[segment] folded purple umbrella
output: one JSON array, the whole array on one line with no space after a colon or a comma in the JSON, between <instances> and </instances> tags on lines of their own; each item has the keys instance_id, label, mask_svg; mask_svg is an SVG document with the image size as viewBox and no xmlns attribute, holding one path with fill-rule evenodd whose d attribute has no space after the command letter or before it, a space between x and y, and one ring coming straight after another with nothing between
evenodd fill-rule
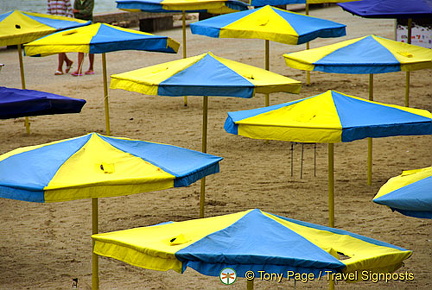
<instances>
[{"instance_id":1,"label":"folded purple umbrella","mask_svg":"<svg viewBox=\"0 0 432 290\"><path fill-rule=\"evenodd\" d=\"M19 117L43 115L74 113L79 113L86 102L85 100L66 97L63 96L45 92L33 90L0 87L0 119L18 118Z\"/></svg>"}]
</instances>

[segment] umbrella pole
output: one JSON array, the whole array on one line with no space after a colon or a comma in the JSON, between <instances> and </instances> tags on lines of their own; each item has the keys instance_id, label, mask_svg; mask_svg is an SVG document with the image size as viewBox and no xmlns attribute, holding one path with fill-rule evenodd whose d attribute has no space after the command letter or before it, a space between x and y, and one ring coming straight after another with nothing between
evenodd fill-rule
<instances>
[{"instance_id":1,"label":"umbrella pole","mask_svg":"<svg viewBox=\"0 0 432 290\"><path fill-rule=\"evenodd\" d=\"M92 290L98 290L99 288L99 284L98 265L98 255L93 252L94 245L95 241L93 239L92 244ZM92 234L97 234L98 232L98 199L96 198L92 198Z\"/></svg>"},{"instance_id":2,"label":"umbrella pole","mask_svg":"<svg viewBox=\"0 0 432 290\"><path fill-rule=\"evenodd\" d=\"M367 168L368 166L367 173L367 184L370 185L372 184L372 147L373 145L372 138L368 137L370 138L367 138L368 142L368 151ZM369 74L369 100L372 101L373 101L373 74Z\"/></svg>"},{"instance_id":3,"label":"umbrella pole","mask_svg":"<svg viewBox=\"0 0 432 290\"><path fill-rule=\"evenodd\" d=\"M183 45L183 49L182 51L184 60L186 57L187 59L186 41L186 15L185 11L182 11L182 29ZM184 106L187 106L188 104L187 96L184 96Z\"/></svg>"},{"instance_id":4,"label":"umbrella pole","mask_svg":"<svg viewBox=\"0 0 432 290\"><path fill-rule=\"evenodd\" d=\"M408 70L406 73L406 78L405 97L405 106L408 107L409 107L409 103L410 85L410 73ZM409 18L408 21L408 36L407 43L410 44L411 44L412 31L412 18Z\"/></svg>"},{"instance_id":5,"label":"umbrella pole","mask_svg":"<svg viewBox=\"0 0 432 290\"><path fill-rule=\"evenodd\" d=\"M108 136L111 135L110 124L109 103L108 90L107 72L106 63L106 54L104 53L102 53L102 61L103 71L104 91L104 101L105 113L106 133Z\"/></svg>"},{"instance_id":6,"label":"umbrella pole","mask_svg":"<svg viewBox=\"0 0 432 290\"><path fill-rule=\"evenodd\" d=\"M328 143L328 195L329 217L329 225L330 227L334 227L334 144L332 143Z\"/></svg>"},{"instance_id":7,"label":"umbrella pole","mask_svg":"<svg viewBox=\"0 0 432 290\"><path fill-rule=\"evenodd\" d=\"M21 79L22 89L26 89L26 85L24 71L24 67L22 53L22 45L20 44L17 45L18 51L19 60L20 68L20 75ZM30 124L29 117L26 116L25 119L26 134L30 134Z\"/></svg>"},{"instance_id":8,"label":"umbrella pole","mask_svg":"<svg viewBox=\"0 0 432 290\"><path fill-rule=\"evenodd\" d=\"M253 281L255 280L247 280L247 290L253 290L254 289L254 285Z\"/></svg>"},{"instance_id":9,"label":"umbrella pole","mask_svg":"<svg viewBox=\"0 0 432 290\"><path fill-rule=\"evenodd\" d=\"M309 85L310 85L310 71L306 71L306 84ZM309 15L309 5L306 0L305 9L305 14L308 15ZM310 49L310 45L308 41L306 44L306 50Z\"/></svg>"},{"instance_id":10,"label":"umbrella pole","mask_svg":"<svg viewBox=\"0 0 432 290\"><path fill-rule=\"evenodd\" d=\"M270 67L269 60L269 40L265 40L265 68L268 72ZM269 93L265 94L265 106L269 106L270 104L269 97Z\"/></svg>"},{"instance_id":11,"label":"umbrella pole","mask_svg":"<svg viewBox=\"0 0 432 290\"><path fill-rule=\"evenodd\" d=\"M208 96L204 96L203 99L203 116L202 137L202 152L205 153L207 152L207 136L208 116ZM200 218L204 218L205 195L205 177L201 179L200 202Z\"/></svg>"}]
</instances>

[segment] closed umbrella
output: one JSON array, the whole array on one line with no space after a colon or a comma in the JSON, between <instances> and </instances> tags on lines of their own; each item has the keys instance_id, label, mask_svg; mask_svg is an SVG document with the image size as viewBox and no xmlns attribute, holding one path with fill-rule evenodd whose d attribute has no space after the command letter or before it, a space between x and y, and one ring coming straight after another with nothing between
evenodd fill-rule
<instances>
[{"instance_id":1,"label":"closed umbrella","mask_svg":"<svg viewBox=\"0 0 432 290\"><path fill-rule=\"evenodd\" d=\"M36 39L54 32L70 28L84 26L90 24L91 22L60 16L37 13L26 12L15 10L0 14L0 46L8 46L17 45L18 49L19 63L20 67L21 85L22 89L26 89L25 75L24 70L24 65L22 57L22 44L32 41ZM30 124L28 118L25 119L26 130L29 135L30 132Z\"/></svg>"},{"instance_id":2,"label":"closed umbrella","mask_svg":"<svg viewBox=\"0 0 432 290\"><path fill-rule=\"evenodd\" d=\"M85 27L59 32L29 43L25 45L25 54L31 56L43 56L65 52L79 52L95 54L102 54L103 77L104 91L104 100L106 131L107 135L111 135L109 112L109 106L108 85L106 67L106 53L111 52L125 50L136 50L169 53L176 53L180 44L168 37L155 35L130 29L122 28L102 23L97 23Z\"/></svg>"},{"instance_id":3,"label":"closed umbrella","mask_svg":"<svg viewBox=\"0 0 432 290\"><path fill-rule=\"evenodd\" d=\"M329 177L328 195L329 199L329 225L334 227L334 143L349 142L369 137L374 138L405 135L432 135L432 114L425 110L415 109L375 102L333 91L328 91L318 95L282 104L256 109L234 112L229 112L225 124L225 130L229 133L256 139L277 140L295 142L328 143Z\"/></svg>"},{"instance_id":4,"label":"closed umbrella","mask_svg":"<svg viewBox=\"0 0 432 290\"><path fill-rule=\"evenodd\" d=\"M426 168L404 171L403 171L401 175L391 178L381 187L376 195L373 199L373 202L390 207L393 211L397 211L407 216L421 218L425 218L432 219L432 167L428 167Z\"/></svg>"},{"instance_id":5,"label":"closed umbrella","mask_svg":"<svg viewBox=\"0 0 432 290\"><path fill-rule=\"evenodd\" d=\"M316 279L330 273L353 273L357 271L392 272L402 266L402 262L412 255L412 251L343 230L330 228L277 215L255 209L220 216L154 225L93 235L94 245L94 253L119 260L138 267L161 271L173 270L182 274L189 267L204 275L221 277L229 268L239 277L248 278L248 286L264 272L281 275L286 278L291 273L310 275ZM342 260L342 255L347 258Z\"/></svg>"},{"instance_id":6,"label":"closed umbrella","mask_svg":"<svg viewBox=\"0 0 432 290\"><path fill-rule=\"evenodd\" d=\"M211 53L205 53L200 55L183 59L177 60L111 76L110 88L136 92L147 95L174 96L203 96L203 102L202 152L207 152L207 132L208 96L220 96L250 98L256 93L287 92L298 93L301 86L300 82L266 70L216 56ZM200 204L201 212L200 216L204 217L204 190L205 178L202 182Z\"/></svg>"},{"instance_id":7,"label":"closed umbrella","mask_svg":"<svg viewBox=\"0 0 432 290\"><path fill-rule=\"evenodd\" d=\"M154 143L124 138L103 136L95 133L91 133L83 136L34 146L19 148L4 154L0 156L0 197L4 198L41 203L50 202L58 202L92 198L92 233L96 234L98 230L98 198L120 196L178 187L187 186L208 175L219 172L219 162L223 158L170 145ZM92 263L93 277L93 289L98 289L98 280L97 276L98 266L97 256L93 255Z\"/></svg>"}]
</instances>

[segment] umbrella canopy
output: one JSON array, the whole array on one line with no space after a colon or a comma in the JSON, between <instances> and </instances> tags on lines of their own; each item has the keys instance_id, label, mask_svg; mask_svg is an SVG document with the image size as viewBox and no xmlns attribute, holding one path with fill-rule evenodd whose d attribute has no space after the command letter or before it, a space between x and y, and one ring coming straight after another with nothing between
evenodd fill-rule
<instances>
[{"instance_id":1,"label":"umbrella canopy","mask_svg":"<svg viewBox=\"0 0 432 290\"><path fill-rule=\"evenodd\" d=\"M286 92L297 93L300 91L301 84L300 82L269 71L227 59L218 57L210 52L196 56L160 64L124 73L111 75L111 83L110 88L115 89L122 89L149 95L174 96L182 96L186 95L197 96L226 96L247 98L251 98L256 93Z\"/></svg>"},{"instance_id":2,"label":"umbrella canopy","mask_svg":"<svg viewBox=\"0 0 432 290\"><path fill-rule=\"evenodd\" d=\"M321 47L283 55L287 66L303 70L327 72L332 73L365 74L375 74L402 71L412 71L422 69L432 68L432 50L425 48L396 41L373 35L370 35L345 41Z\"/></svg>"},{"instance_id":3,"label":"umbrella canopy","mask_svg":"<svg viewBox=\"0 0 432 290\"><path fill-rule=\"evenodd\" d=\"M408 216L420 218L425 218L432 219L432 167L427 167L427 168L405 171L400 175L389 180L381 187L377 194L373 199L374 202L380 204L385 205L396 211Z\"/></svg>"},{"instance_id":4,"label":"umbrella canopy","mask_svg":"<svg viewBox=\"0 0 432 290\"><path fill-rule=\"evenodd\" d=\"M391 272L399 268L404 260L411 256L411 251L386 243L338 229L334 229L268 213L255 209L236 213L208 218L169 223L93 235L94 244L94 253L120 260L135 266L159 271L174 270L181 273L189 267L205 275L218 276L224 268L233 268L239 277L245 277L245 273L252 270L258 276L260 271L271 273L281 273L286 277L288 271L299 273L311 273L317 276L334 272L354 272L358 270L367 270L385 272ZM348 256L348 259L339 259L338 253Z\"/></svg>"},{"instance_id":5,"label":"umbrella canopy","mask_svg":"<svg viewBox=\"0 0 432 290\"><path fill-rule=\"evenodd\" d=\"M225 129L228 133L245 136L250 138L288 141L295 142L328 143L349 142L370 137L374 138L403 135L421 135L432 134L432 115L429 111L375 102L329 90L319 95L269 107L236 112L229 112L225 124Z\"/></svg>"},{"instance_id":6,"label":"umbrella canopy","mask_svg":"<svg viewBox=\"0 0 432 290\"><path fill-rule=\"evenodd\" d=\"M432 135L432 115L429 111L384 104L370 101L333 91L328 91L322 94L278 105L268 107L228 113L224 128L228 133L245 136L250 138L299 142L310 142L329 143L329 225L334 226L334 187L333 142L348 142L369 137L373 138L403 135Z\"/></svg>"},{"instance_id":7,"label":"umbrella canopy","mask_svg":"<svg viewBox=\"0 0 432 290\"><path fill-rule=\"evenodd\" d=\"M40 91L16 89L14 88L0 87L0 119L5 119L22 117L27 116L47 115L56 114L75 113L79 113L86 102L85 100L80 99L76 99L54 94Z\"/></svg>"},{"instance_id":8,"label":"umbrella canopy","mask_svg":"<svg viewBox=\"0 0 432 290\"><path fill-rule=\"evenodd\" d=\"M24 67L22 56L22 50L21 45L53 32L70 28L84 26L90 24L91 22L60 16L26 12L16 10L0 14L0 46L17 45L20 69L21 85L22 89L26 89L26 84L25 80ZM29 135L30 132L30 124L28 118L25 119L26 130Z\"/></svg>"},{"instance_id":9,"label":"umbrella canopy","mask_svg":"<svg viewBox=\"0 0 432 290\"><path fill-rule=\"evenodd\" d=\"M35 146L20 148L0 156L0 197L35 202L54 202L80 199L119 196L183 186L187 186L207 175L217 173L219 169L219 162L222 158L203 153L169 145L122 138L109 137L94 133L79 137Z\"/></svg>"},{"instance_id":10,"label":"umbrella canopy","mask_svg":"<svg viewBox=\"0 0 432 290\"><path fill-rule=\"evenodd\" d=\"M241 38L262 39L274 41L282 43L295 45L305 43L319 37L325 38L345 36L346 32L345 29L346 25L327 20L296 13L266 5L265 7L213 17L208 19L193 23L190 25L192 33L218 38Z\"/></svg>"},{"instance_id":11,"label":"umbrella canopy","mask_svg":"<svg viewBox=\"0 0 432 290\"><path fill-rule=\"evenodd\" d=\"M357 1L359 0L251 0L251 5L254 6L276 5L295 4L308 4L306 5L313 4L334 3L344 2Z\"/></svg>"},{"instance_id":12,"label":"umbrella canopy","mask_svg":"<svg viewBox=\"0 0 432 290\"><path fill-rule=\"evenodd\" d=\"M402 1L396 0L364 0L347 3L338 4L340 7L349 12L362 17L371 18L420 18L432 16L432 1L428 0L406 0Z\"/></svg>"},{"instance_id":13,"label":"umbrella canopy","mask_svg":"<svg viewBox=\"0 0 432 290\"><path fill-rule=\"evenodd\" d=\"M79 137L35 146L19 148L0 156L0 197L11 199L35 202L57 202L88 198L92 198L92 234L98 233L98 198L120 196L184 186L188 185L208 175L219 172L219 163L223 158L174 146L129 139L104 136L94 133ZM93 278L92 283L92 289L98 289L98 261L97 256L93 254L92 265Z\"/></svg>"},{"instance_id":14,"label":"umbrella canopy","mask_svg":"<svg viewBox=\"0 0 432 290\"><path fill-rule=\"evenodd\" d=\"M17 45L29 42L46 35L57 31L75 27L85 26L91 23L90 21L86 21L60 16L37 13L25 12L16 10L0 14L0 46Z\"/></svg>"},{"instance_id":15,"label":"umbrella canopy","mask_svg":"<svg viewBox=\"0 0 432 290\"><path fill-rule=\"evenodd\" d=\"M102 53L104 93L105 112L106 134L111 135L109 113L108 84L106 69L106 64L105 53L123 50L138 50L155 52L176 53L179 47L179 43L168 37L155 35L130 29L121 28L107 24L98 23L74 29L58 32L29 43L25 45L25 54L31 56L43 56L65 52Z\"/></svg>"},{"instance_id":16,"label":"umbrella canopy","mask_svg":"<svg viewBox=\"0 0 432 290\"><path fill-rule=\"evenodd\" d=\"M231 0L116 0L118 10L119 9L134 12L140 11L155 12L204 12L208 12L214 14L223 14L248 9L247 4L241 1Z\"/></svg>"},{"instance_id":17,"label":"umbrella canopy","mask_svg":"<svg viewBox=\"0 0 432 290\"><path fill-rule=\"evenodd\" d=\"M31 56L43 56L65 52L79 52L97 54L125 50L137 50L170 53L176 53L179 47L179 43L166 36L160 36L135 30L118 27L103 23L96 23L84 27L58 32L31 42L24 45L26 55Z\"/></svg>"}]
</instances>

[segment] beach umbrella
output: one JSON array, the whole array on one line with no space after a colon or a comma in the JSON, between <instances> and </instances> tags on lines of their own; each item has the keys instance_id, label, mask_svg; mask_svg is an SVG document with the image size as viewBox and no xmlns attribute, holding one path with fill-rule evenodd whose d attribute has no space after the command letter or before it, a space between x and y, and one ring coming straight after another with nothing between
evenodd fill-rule
<instances>
[{"instance_id":1,"label":"beach umbrella","mask_svg":"<svg viewBox=\"0 0 432 290\"><path fill-rule=\"evenodd\" d=\"M319 95L267 107L229 113L224 126L225 130L229 133L256 139L277 140L295 142L318 143L328 143L328 165L329 183L328 187L329 225L334 227L334 143L349 142L369 137L374 138L405 135L432 135L432 114L428 111L375 102L329 90Z\"/></svg>"},{"instance_id":2,"label":"beach umbrella","mask_svg":"<svg viewBox=\"0 0 432 290\"><path fill-rule=\"evenodd\" d=\"M432 68L432 50L425 48L372 35L362 37L353 39L321 47L283 55L287 66L298 69L310 71L318 71L330 73L365 74L369 74L369 100L373 100L373 74L388 73L402 71L411 71L423 69ZM368 145L369 156L368 167L368 184L371 185L372 171L372 140L369 138Z\"/></svg>"},{"instance_id":3,"label":"beach umbrella","mask_svg":"<svg viewBox=\"0 0 432 290\"><path fill-rule=\"evenodd\" d=\"M20 69L21 84L22 89L26 89L23 59L22 58L22 44L29 42L46 35L54 32L70 28L84 26L90 24L91 22L60 16L26 12L15 10L0 14L0 46L10 46L17 45ZM30 124L28 118L25 119L26 130L29 135L30 132Z\"/></svg>"},{"instance_id":4,"label":"beach umbrella","mask_svg":"<svg viewBox=\"0 0 432 290\"><path fill-rule=\"evenodd\" d=\"M173 96L203 96L203 104L202 147L202 152L207 152L208 96L218 96L250 98L256 93L287 92L298 93L301 86L300 82L266 70L216 56L210 52L196 56L160 64L124 73L111 75L110 89L121 89L148 95ZM201 182L200 217L204 216L204 193L205 177Z\"/></svg>"},{"instance_id":5,"label":"beach umbrella","mask_svg":"<svg viewBox=\"0 0 432 290\"><path fill-rule=\"evenodd\" d=\"M432 167L428 167L426 168L404 171L400 175L392 178L385 183L379 190L377 194L373 199L375 203L388 206L393 210L401 213L407 216L421 218L425 218L432 219Z\"/></svg>"},{"instance_id":6,"label":"beach umbrella","mask_svg":"<svg viewBox=\"0 0 432 290\"><path fill-rule=\"evenodd\" d=\"M106 61L106 53L115 51L128 50L137 50L168 53L176 53L179 47L179 43L166 36L159 36L130 29L127 29L102 23L97 23L88 26L59 32L52 34L29 43L25 45L25 54L31 56L43 56L68 52L78 52L94 54L102 54L103 77L104 91L104 100L106 131L107 136L111 134L109 112L108 82L107 78Z\"/></svg>"},{"instance_id":7,"label":"beach umbrella","mask_svg":"<svg viewBox=\"0 0 432 290\"><path fill-rule=\"evenodd\" d=\"M214 17L194 23L190 25L192 33L217 38L234 38L261 39L265 39L265 69L270 70L269 59L269 41L274 41L285 44L296 45L305 43L319 37L325 38L345 36L346 32L345 29L346 25L314 17L307 16L267 5L261 8L222 15ZM265 105L269 106L269 98L267 94Z\"/></svg>"},{"instance_id":8,"label":"beach umbrella","mask_svg":"<svg viewBox=\"0 0 432 290\"><path fill-rule=\"evenodd\" d=\"M306 9L308 12L309 8L309 4L315 4L336 3L347 2L356 1L360 1L358 0L251 0L250 2L252 6L256 6L275 5L298 4L306 4Z\"/></svg>"},{"instance_id":9,"label":"beach umbrella","mask_svg":"<svg viewBox=\"0 0 432 290\"><path fill-rule=\"evenodd\" d=\"M408 25L408 30L407 41L410 45L412 36L412 20L418 18L432 17L432 1L428 0L408 0L404 1L392 0L363 0L355 2L338 4L340 7L349 12L356 15L367 18L388 18L407 19ZM410 72L406 71L406 78L405 101L405 106L409 106L409 92Z\"/></svg>"},{"instance_id":10,"label":"beach umbrella","mask_svg":"<svg viewBox=\"0 0 432 290\"><path fill-rule=\"evenodd\" d=\"M219 172L219 162L223 158L170 145L123 138L105 136L94 133L82 136L34 146L19 148L4 154L0 156L0 197L5 198L33 202L57 202L92 198L92 231L95 235L98 231L98 198L120 196L179 187L187 186L208 175ZM93 289L97 288L97 256L93 256L92 268L94 273Z\"/></svg>"},{"instance_id":11,"label":"beach umbrella","mask_svg":"<svg viewBox=\"0 0 432 290\"><path fill-rule=\"evenodd\" d=\"M85 100L72 98L46 92L31 90L27 90L12 88L0 87L0 119L7 119L28 116L49 115L56 114L79 113L86 102Z\"/></svg>"},{"instance_id":12,"label":"beach umbrella","mask_svg":"<svg viewBox=\"0 0 432 290\"><path fill-rule=\"evenodd\" d=\"M346 231L305 222L265 212L258 209L254 209L220 216L176 222L170 222L156 225L91 235L94 242L94 253L119 260L138 267L162 271L172 270L182 273L189 267L204 275L221 277L230 268L239 277L244 277L252 284L254 277L258 278L262 272L277 274L286 278L293 278L293 275L308 274L316 279L331 273L354 273L358 271L392 272L402 266L404 260L412 256L412 251ZM342 254L347 259L342 259Z\"/></svg>"},{"instance_id":13,"label":"beach umbrella","mask_svg":"<svg viewBox=\"0 0 432 290\"><path fill-rule=\"evenodd\" d=\"M187 57L186 25L186 13L205 12L215 14L224 14L248 9L248 4L241 1L231 0L116 0L117 6L118 9L132 12L137 12L141 11L145 12L162 13L173 13L178 12L182 13L182 46L183 58ZM184 97L184 105L187 106L187 97Z\"/></svg>"}]
</instances>

